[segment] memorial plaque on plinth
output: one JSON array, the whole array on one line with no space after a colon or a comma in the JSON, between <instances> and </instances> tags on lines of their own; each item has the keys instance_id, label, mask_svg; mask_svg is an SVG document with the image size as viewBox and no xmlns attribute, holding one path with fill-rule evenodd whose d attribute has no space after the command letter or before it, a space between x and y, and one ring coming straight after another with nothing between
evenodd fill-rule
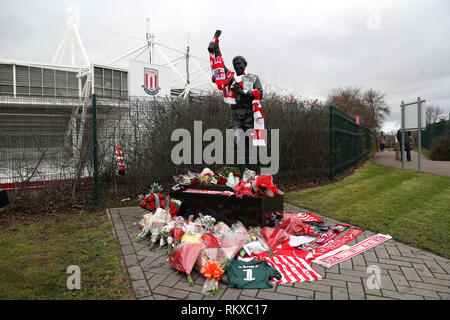
<instances>
[{"instance_id":1,"label":"memorial plaque on plinth","mask_svg":"<svg viewBox=\"0 0 450 320\"><path fill-rule=\"evenodd\" d=\"M236 198L233 189L225 185L210 185L203 184L192 186L185 186L186 189L178 193L175 198L183 202L178 215L188 218L191 214L197 217L199 213L212 216L218 221L222 221L230 225L237 221L241 221L246 227L263 226L274 226L277 219L281 219L281 216L284 209L284 199L283 195L276 195L273 197L248 197Z\"/></svg>"}]
</instances>

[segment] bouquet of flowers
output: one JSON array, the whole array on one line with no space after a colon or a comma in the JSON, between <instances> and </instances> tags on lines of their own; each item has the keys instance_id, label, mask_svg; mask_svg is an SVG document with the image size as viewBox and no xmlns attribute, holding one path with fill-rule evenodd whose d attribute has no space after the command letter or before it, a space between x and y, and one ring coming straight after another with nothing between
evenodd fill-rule
<instances>
[{"instance_id":1,"label":"bouquet of flowers","mask_svg":"<svg viewBox=\"0 0 450 320\"><path fill-rule=\"evenodd\" d=\"M312 226L303 224L302 220L299 218L297 214L287 214L285 213L280 223L280 228L285 229L288 234L296 236L305 236L303 235L312 236L316 236L319 234L318 233Z\"/></svg>"},{"instance_id":2,"label":"bouquet of flowers","mask_svg":"<svg viewBox=\"0 0 450 320\"><path fill-rule=\"evenodd\" d=\"M173 267L182 272L186 274L189 285L194 285L191 277L191 272L193 268L202 247L201 241L201 237L204 233L204 230L195 223L191 221L186 225L185 232L178 244L174 252L170 256L168 261Z\"/></svg>"},{"instance_id":3,"label":"bouquet of flowers","mask_svg":"<svg viewBox=\"0 0 450 320\"><path fill-rule=\"evenodd\" d=\"M139 198L141 208L154 212L157 208L164 208L166 203L166 197L164 194L160 193L159 194L155 193L150 193L143 197L142 194Z\"/></svg>"},{"instance_id":4,"label":"bouquet of flowers","mask_svg":"<svg viewBox=\"0 0 450 320\"><path fill-rule=\"evenodd\" d=\"M200 174L199 177L213 177L215 175L213 171L208 168L204 168Z\"/></svg>"},{"instance_id":5,"label":"bouquet of flowers","mask_svg":"<svg viewBox=\"0 0 450 320\"><path fill-rule=\"evenodd\" d=\"M158 208L154 214L153 216L153 220L150 227L151 236L150 249L152 249L156 243L160 240L162 228L168 224L171 218L169 213L165 210L161 208Z\"/></svg>"},{"instance_id":6,"label":"bouquet of flowers","mask_svg":"<svg viewBox=\"0 0 450 320\"><path fill-rule=\"evenodd\" d=\"M171 233L174 227L174 223L173 221L169 221L165 226L163 226L161 230L160 245L159 249L163 249L161 248L167 243L169 247L169 242L172 240L169 240L170 236Z\"/></svg>"},{"instance_id":7,"label":"bouquet of flowers","mask_svg":"<svg viewBox=\"0 0 450 320\"><path fill-rule=\"evenodd\" d=\"M187 175L179 175L178 177L174 177L175 182L181 184L187 185L208 184L226 184L227 180L222 174L218 172L214 172L208 168L204 168L200 174L193 173L189 171Z\"/></svg>"},{"instance_id":8,"label":"bouquet of flowers","mask_svg":"<svg viewBox=\"0 0 450 320\"><path fill-rule=\"evenodd\" d=\"M245 182L250 181L251 181L255 179L256 177L256 172L252 170L248 169L244 169L246 170L244 171L242 180L247 181Z\"/></svg>"},{"instance_id":9,"label":"bouquet of flowers","mask_svg":"<svg viewBox=\"0 0 450 320\"><path fill-rule=\"evenodd\" d=\"M250 181L240 180L237 185L234 186L234 190L236 198L242 198L243 196L247 196L254 197L253 186L251 179Z\"/></svg>"},{"instance_id":10,"label":"bouquet of flowers","mask_svg":"<svg viewBox=\"0 0 450 320\"><path fill-rule=\"evenodd\" d=\"M142 221L144 224L144 226L141 232L137 235L136 239L139 241L140 241L146 237L149 233L151 229L152 224L154 219L154 214L150 213L145 215L144 216L140 223L140 225Z\"/></svg>"},{"instance_id":11,"label":"bouquet of flowers","mask_svg":"<svg viewBox=\"0 0 450 320\"><path fill-rule=\"evenodd\" d=\"M216 260L207 260L204 265L200 270L200 271L205 277L207 279L204 284L202 290L202 294L207 295L213 295L217 294L218 290L218 284L220 277L224 272L220 263Z\"/></svg>"},{"instance_id":12,"label":"bouquet of flowers","mask_svg":"<svg viewBox=\"0 0 450 320\"><path fill-rule=\"evenodd\" d=\"M222 174L218 173L217 174L216 172L214 177L219 185L223 185L227 183L227 178L225 178Z\"/></svg>"},{"instance_id":13,"label":"bouquet of flowers","mask_svg":"<svg viewBox=\"0 0 450 320\"><path fill-rule=\"evenodd\" d=\"M219 236L225 233L233 231L231 229L225 222L221 221L214 226L213 231L212 233L216 236Z\"/></svg>"},{"instance_id":14,"label":"bouquet of flowers","mask_svg":"<svg viewBox=\"0 0 450 320\"><path fill-rule=\"evenodd\" d=\"M243 249L249 256L254 253L259 254L266 251L271 251L270 247L268 246L261 233L261 228L259 227L253 227L248 230L249 237L243 247Z\"/></svg>"},{"instance_id":15,"label":"bouquet of flowers","mask_svg":"<svg viewBox=\"0 0 450 320\"><path fill-rule=\"evenodd\" d=\"M239 176L232 172L231 171L228 175L226 183L226 185L232 188L234 188L239 182Z\"/></svg>"},{"instance_id":16,"label":"bouquet of flowers","mask_svg":"<svg viewBox=\"0 0 450 320\"><path fill-rule=\"evenodd\" d=\"M223 268L225 271L231 261L245 244L249 236L247 232L244 233L242 232L231 231L223 233L216 237L219 243L219 246L217 259Z\"/></svg>"},{"instance_id":17,"label":"bouquet of flowers","mask_svg":"<svg viewBox=\"0 0 450 320\"><path fill-rule=\"evenodd\" d=\"M143 217L138 223L142 230L146 225L148 220L152 215L151 213L147 213L146 215L145 213Z\"/></svg>"},{"instance_id":18,"label":"bouquet of flowers","mask_svg":"<svg viewBox=\"0 0 450 320\"><path fill-rule=\"evenodd\" d=\"M171 199L170 204L170 214L172 217L172 218L176 216L179 213L182 202L179 200L175 199Z\"/></svg>"},{"instance_id":19,"label":"bouquet of flowers","mask_svg":"<svg viewBox=\"0 0 450 320\"><path fill-rule=\"evenodd\" d=\"M212 233L206 233L201 236L201 241L202 247L200 252L196 261L195 268L201 272L207 279L204 284L202 292L205 295L215 295L218 290L218 282L220 279L220 277L223 273L222 267L217 260L219 251L219 243L217 239Z\"/></svg>"},{"instance_id":20,"label":"bouquet of flowers","mask_svg":"<svg viewBox=\"0 0 450 320\"><path fill-rule=\"evenodd\" d=\"M273 180L272 176L263 175L259 175L256 179L254 189L255 187L255 196L256 196L264 197L262 196L274 197L276 193L277 194L281 194L281 193L277 187L273 184Z\"/></svg>"},{"instance_id":21,"label":"bouquet of flowers","mask_svg":"<svg viewBox=\"0 0 450 320\"><path fill-rule=\"evenodd\" d=\"M178 242L182 237L184 234L185 227L186 223L183 217L177 216L172 221L172 222L174 226L171 230L167 240L168 246L167 254L170 255L173 251Z\"/></svg>"},{"instance_id":22,"label":"bouquet of flowers","mask_svg":"<svg viewBox=\"0 0 450 320\"><path fill-rule=\"evenodd\" d=\"M261 230L261 234L262 234L268 246L272 249L274 249L279 245L286 241L290 240L290 237L286 230L279 227L263 227Z\"/></svg>"},{"instance_id":23,"label":"bouquet of flowers","mask_svg":"<svg viewBox=\"0 0 450 320\"><path fill-rule=\"evenodd\" d=\"M194 221L198 224L208 233L213 231L215 226L216 220L215 218L209 215L206 215L204 216L200 213L198 218Z\"/></svg>"}]
</instances>

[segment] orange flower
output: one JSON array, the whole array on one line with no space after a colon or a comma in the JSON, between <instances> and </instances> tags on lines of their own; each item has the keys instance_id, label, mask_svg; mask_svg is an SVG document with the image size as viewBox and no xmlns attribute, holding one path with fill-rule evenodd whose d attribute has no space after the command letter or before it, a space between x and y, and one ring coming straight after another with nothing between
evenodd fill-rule
<instances>
[{"instance_id":1,"label":"orange flower","mask_svg":"<svg viewBox=\"0 0 450 320\"><path fill-rule=\"evenodd\" d=\"M220 281L220 276L225 272L221 269L222 267L220 264L217 260L207 260L203 268L202 266L200 271L203 275L204 273L205 278L210 279L214 278L216 281Z\"/></svg>"}]
</instances>

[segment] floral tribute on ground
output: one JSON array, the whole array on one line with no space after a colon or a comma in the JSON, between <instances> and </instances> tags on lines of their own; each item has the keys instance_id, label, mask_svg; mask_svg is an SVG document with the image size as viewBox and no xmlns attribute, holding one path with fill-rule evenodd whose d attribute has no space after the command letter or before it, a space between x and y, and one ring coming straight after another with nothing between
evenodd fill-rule
<instances>
[{"instance_id":1,"label":"floral tribute on ground","mask_svg":"<svg viewBox=\"0 0 450 320\"><path fill-rule=\"evenodd\" d=\"M173 267L186 275L189 284L193 285L191 274L195 271L203 275L205 279L202 291L202 295L215 295L218 291L218 283L222 282L232 287L256 289L270 287L276 283L286 283L323 280L322 276L312 268L312 263L329 264L344 261L348 252L355 256L366 249L362 246L350 251L346 244L364 231L341 223L333 226L325 225L324 220L309 212L283 212L281 220L274 227L262 226L253 226L246 228L242 222L236 221L230 225L211 216L199 213L197 217L191 215L187 218L177 215L183 203L164 194L161 186L153 183L147 195L140 195L139 202L140 206L148 211L138 223L142 230L136 238L140 241L147 241L151 250L158 245L160 250L167 246L164 252L168 257L167 261ZM233 189L236 196L263 197L271 197L282 192L273 184L272 176L258 176L248 169L241 180L232 172L214 172L206 167L200 174L192 173L175 177L176 183L184 185L207 184L224 184ZM378 243L373 241L370 245L374 247Z\"/></svg>"}]
</instances>

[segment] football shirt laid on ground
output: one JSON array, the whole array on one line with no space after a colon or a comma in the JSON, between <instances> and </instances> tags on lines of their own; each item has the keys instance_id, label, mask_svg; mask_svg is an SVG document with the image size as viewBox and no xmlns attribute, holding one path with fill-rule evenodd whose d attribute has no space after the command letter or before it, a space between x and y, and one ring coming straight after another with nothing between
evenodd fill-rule
<instances>
[{"instance_id":1,"label":"football shirt laid on ground","mask_svg":"<svg viewBox=\"0 0 450 320\"><path fill-rule=\"evenodd\" d=\"M228 281L224 281L230 288L257 289L273 288L273 284L269 281L273 278L281 279L282 275L265 261L254 260L246 262L233 259L225 273Z\"/></svg>"}]
</instances>

